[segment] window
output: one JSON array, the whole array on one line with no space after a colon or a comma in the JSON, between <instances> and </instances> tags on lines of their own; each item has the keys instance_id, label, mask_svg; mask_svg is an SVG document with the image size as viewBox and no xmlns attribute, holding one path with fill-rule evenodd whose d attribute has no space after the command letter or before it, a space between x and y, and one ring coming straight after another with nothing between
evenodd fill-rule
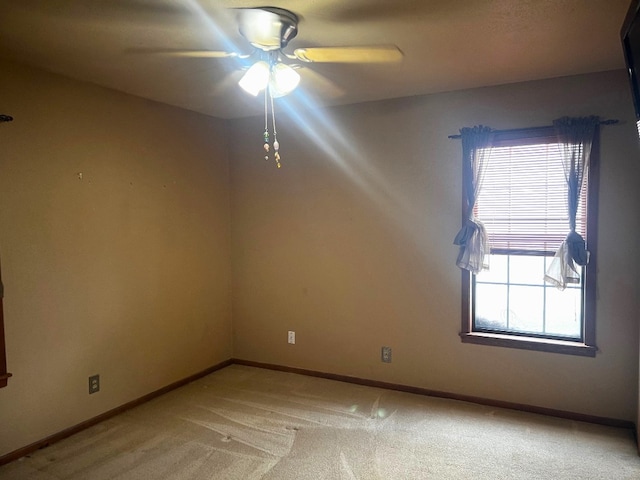
<instances>
[{"instance_id":1,"label":"window","mask_svg":"<svg viewBox=\"0 0 640 480\"><path fill-rule=\"evenodd\" d=\"M576 230L585 240L591 255L589 263L579 269L577 283L570 284L562 291L544 280L544 275L557 250L569 231L569 220L567 210L567 184L562 163L562 150L552 127L523 130L495 132L493 144L473 213L485 226L490 245L489 270L475 274L462 270L463 305L461 337L463 342L476 343L590 356L595 356L595 296L596 218L598 171L598 145L597 132L592 148L589 170L580 193L576 218Z\"/></svg>"}]
</instances>

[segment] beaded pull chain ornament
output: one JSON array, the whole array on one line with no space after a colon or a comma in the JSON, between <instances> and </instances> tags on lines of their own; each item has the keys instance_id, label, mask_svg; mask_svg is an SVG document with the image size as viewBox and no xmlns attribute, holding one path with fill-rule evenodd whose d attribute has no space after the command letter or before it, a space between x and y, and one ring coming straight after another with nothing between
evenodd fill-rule
<instances>
[{"instance_id":1,"label":"beaded pull chain ornament","mask_svg":"<svg viewBox=\"0 0 640 480\"><path fill-rule=\"evenodd\" d=\"M268 128L268 98L270 98L271 104L273 139L274 139L273 144L274 158L277 168L281 168L279 149L279 143L277 139L277 134L275 117L274 102L273 97L270 93L268 86L265 90L265 121L264 140L265 160L269 160L269 152L270 148L269 141L270 138Z\"/></svg>"}]
</instances>

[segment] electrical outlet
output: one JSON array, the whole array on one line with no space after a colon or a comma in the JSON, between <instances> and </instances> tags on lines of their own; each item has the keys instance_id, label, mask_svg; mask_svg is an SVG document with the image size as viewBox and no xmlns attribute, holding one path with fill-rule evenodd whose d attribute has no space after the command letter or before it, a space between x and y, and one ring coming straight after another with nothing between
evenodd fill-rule
<instances>
[{"instance_id":1,"label":"electrical outlet","mask_svg":"<svg viewBox=\"0 0 640 480\"><path fill-rule=\"evenodd\" d=\"M92 394L100 391L100 380L99 375L94 375L89 377L89 394Z\"/></svg>"},{"instance_id":2,"label":"electrical outlet","mask_svg":"<svg viewBox=\"0 0 640 480\"><path fill-rule=\"evenodd\" d=\"M391 347L385 346L384 345L381 349L381 361L385 363L391 363L392 359L392 351Z\"/></svg>"},{"instance_id":3,"label":"electrical outlet","mask_svg":"<svg viewBox=\"0 0 640 480\"><path fill-rule=\"evenodd\" d=\"M288 331L288 343L290 344L294 344L296 343L295 336L295 331Z\"/></svg>"}]
</instances>

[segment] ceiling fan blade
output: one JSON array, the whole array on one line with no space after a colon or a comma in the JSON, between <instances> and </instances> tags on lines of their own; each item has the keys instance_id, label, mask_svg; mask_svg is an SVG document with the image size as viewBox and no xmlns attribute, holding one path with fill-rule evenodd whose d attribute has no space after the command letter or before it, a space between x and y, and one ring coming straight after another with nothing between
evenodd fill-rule
<instances>
[{"instance_id":1,"label":"ceiling fan blade","mask_svg":"<svg viewBox=\"0 0 640 480\"><path fill-rule=\"evenodd\" d=\"M300 68L299 71L302 77L301 83L306 91L312 94L316 93L325 98L338 98L344 95L345 91L334 82L330 80L325 76L309 68Z\"/></svg>"},{"instance_id":2,"label":"ceiling fan blade","mask_svg":"<svg viewBox=\"0 0 640 480\"><path fill-rule=\"evenodd\" d=\"M398 62L402 60L403 54L397 46L391 45L385 46L353 47L321 47L299 48L294 51L294 56L298 59L306 62L329 63L381 63Z\"/></svg>"},{"instance_id":3,"label":"ceiling fan blade","mask_svg":"<svg viewBox=\"0 0 640 480\"><path fill-rule=\"evenodd\" d=\"M136 48L138 49L128 49L127 52L132 53L149 54L175 57L198 58L226 58L241 57L243 56L235 52L231 52L211 50L196 50L172 49Z\"/></svg>"}]
</instances>

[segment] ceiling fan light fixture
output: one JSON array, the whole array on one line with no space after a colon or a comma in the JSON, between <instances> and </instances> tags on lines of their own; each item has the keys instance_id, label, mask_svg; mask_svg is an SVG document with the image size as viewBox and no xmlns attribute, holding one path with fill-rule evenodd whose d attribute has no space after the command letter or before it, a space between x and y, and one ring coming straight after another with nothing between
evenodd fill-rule
<instances>
[{"instance_id":1,"label":"ceiling fan light fixture","mask_svg":"<svg viewBox=\"0 0 640 480\"><path fill-rule=\"evenodd\" d=\"M269 83L270 75L270 68L268 63L264 61L258 61L251 66L243 76L238 83L240 87L248 93L254 96L257 96L259 92L265 89Z\"/></svg>"},{"instance_id":2,"label":"ceiling fan light fixture","mask_svg":"<svg viewBox=\"0 0 640 480\"><path fill-rule=\"evenodd\" d=\"M283 63L278 63L273 66L269 83L269 86L272 96L276 98L287 95L293 91L298 85L300 81L300 75L291 67Z\"/></svg>"}]
</instances>

